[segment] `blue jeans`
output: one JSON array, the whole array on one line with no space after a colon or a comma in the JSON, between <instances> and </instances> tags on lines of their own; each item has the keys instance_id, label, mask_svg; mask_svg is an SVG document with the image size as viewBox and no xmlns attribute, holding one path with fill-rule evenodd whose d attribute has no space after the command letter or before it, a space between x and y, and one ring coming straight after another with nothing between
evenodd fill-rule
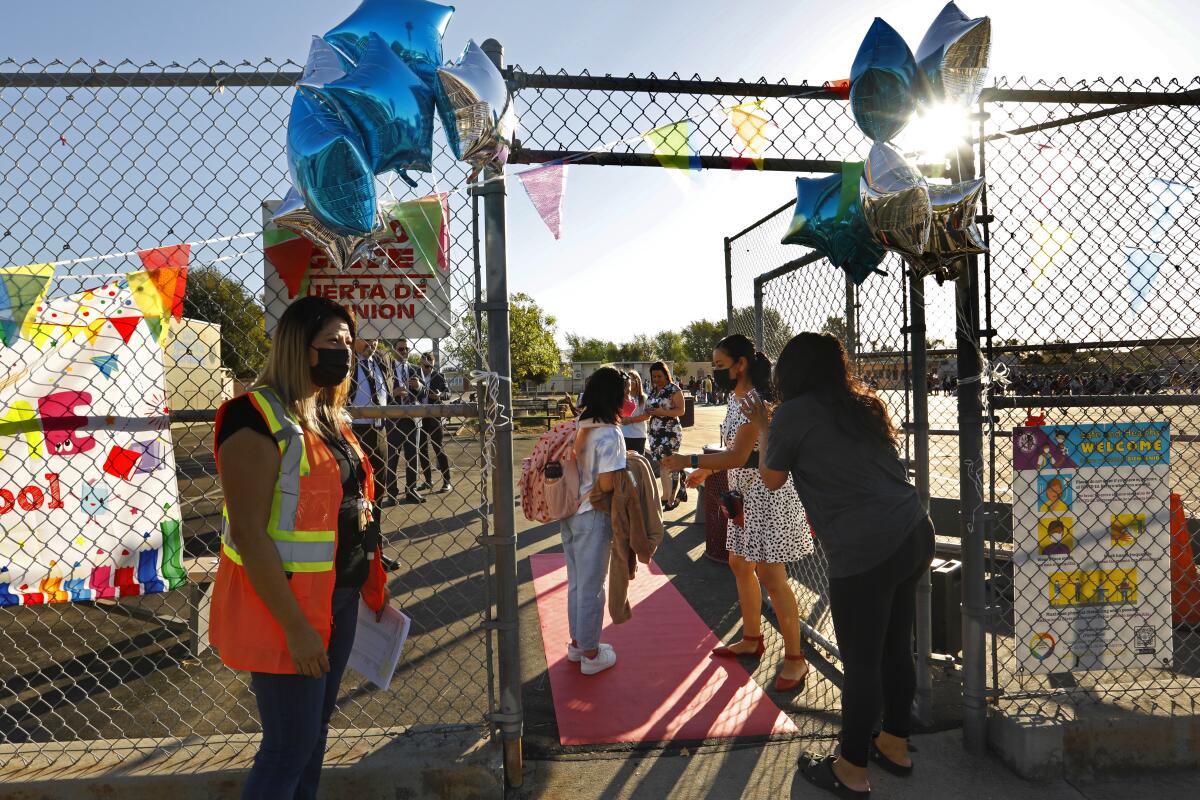
<instances>
[{"instance_id":1,"label":"blue jeans","mask_svg":"<svg viewBox=\"0 0 1200 800\"><path fill-rule=\"evenodd\" d=\"M563 520L561 535L567 568L569 632L581 650L588 651L598 648L603 621L605 598L605 579L607 574L613 533L610 514L592 510Z\"/></svg>"},{"instance_id":2,"label":"blue jeans","mask_svg":"<svg viewBox=\"0 0 1200 800\"><path fill-rule=\"evenodd\" d=\"M332 630L327 652L331 670L319 679L293 674L251 673L251 686L256 698L263 730L261 744L242 794L243 800L312 800L316 798L330 720L335 706L339 688L354 642L357 621L359 590L352 588L335 588L332 599Z\"/></svg>"}]
</instances>

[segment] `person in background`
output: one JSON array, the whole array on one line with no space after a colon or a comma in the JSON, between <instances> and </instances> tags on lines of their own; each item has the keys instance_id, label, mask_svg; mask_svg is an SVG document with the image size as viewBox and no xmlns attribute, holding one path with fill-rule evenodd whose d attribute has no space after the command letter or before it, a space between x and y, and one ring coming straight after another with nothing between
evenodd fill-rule
<instances>
[{"instance_id":1,"label":"person in background","mask_svg":"<svg viewBox=\"0 0 1200 800\"><path fill-rule=\"evenodd\" d=\"M709 405L713 405L713 381L712 376L706 373L703 378L702 384L703 400L704 404Z\"/></svg>"},{"instance_id":2,"label":"person in background","mask_svg":"<svg viewBox=\"0 0 1200 800\"><path fill-rule=\"evenodd\" d=\"M252 390L224 403L217 413L214 436L218 473L225 499L225 526L222 536L220 561L212 592L210 640L225 666L249 672L262 728L261 743L242 794L244 800L279 798L316 799L330 721L354 642L361 599L379 618L388 600L377 525L371 513L374 485L370 462L355 437L346 410L355 326L349 311L329 299L310 295L294 302L279 318L265 371Z\"/></svg>"},{"instance_id":3,"label":"person in background","mask_svg":"<svg viewBox=\"0 0 1200 800\"><path fill-rule=\"evenodd\" d=\"M412 416L389 421L387 437L392 464L388 476L391 480L389 495L398 496L400 461L403 460L405 481L405 502L415 504L425 503L425 499L418 490L418 438L421 430L420 419ZM395 342L396 359L394 363L391 385L392 399L395 404L407 406L420 405L423 401L423 392L418 368L408 361L410 349L407 339L400 339Z\"/></svg>"},{"instance_id":4,"label":"person in background","mask_svg":"<svg viewBox=\"0 0 1200 800\"><path fill-rule=\"evenodd\" d=\"M685 412L684 398L679 386L673 382L669 368L663 361L657 361L650 366L650 374L652 389L647 398L646 406L649 419L648 432L651 459L656 462L663 488L663 511L674 510L680 502L675 485L675 474L662 463L665 458L678 452L682 441L682 429L680 418Z\"/></svg>"},{"instance_id":5,"label":"person in background","mask_svg":"<svg viewBox=\"0 0 1200 800\"><path fill-rule=\"evenodd\" d=\"M774 684L776 692L802 691L809 669L802 650L799 610L787 576L786 565L813 554L812 537L803 507L790 477L778 491L767 490L758 472L757 431L748 421L737 402L730 401L721 430L724 451L710 454L669 456L664 463L672 470L693 469L687 483L695 488L715 471L727 470L729 489L742 495L742 521L729 520L726 545L729 551L729 565L735 577L743 623L741 641L712 651L716 658L759 657L766 653L762 631L762 587L767 588L784 643L784 661ZM713 352L715 382L739 400L755 394L768 404L774 400L770 360L746 337L737 333L722 340Z\"/></svg>"},{"instance_id":6,"label":"person in background","mask_svg":"<svg viewBox=\"0 0 1200 800\"><path fill-rule=\"evenodd\" d=\"M443 437L444 432L442 418L429 416L421 420L422 433L419 445L419 458L424 481L418 488L421 492L432 490L432 470L428 451L431 444L441 478L439 493L449 493L452 489L449 462L444 450ZM449 390L445 379L441 372L437 371L435 356L431 353L425 353L421 358L419 377L424 404L442 404L449 396Z\"/></svg>"},{"instance_id":7,"label":"person in background","mask_svg":"<svg viewBox=\"0 0 1200 800\"><path fill-rule=\"evenodd\" d=\"M760 476L768 490L780 490L791 476L828 560L830 610L843 663L841 754L817 760L806 758L801 769L810 782L842 797L869 796L868 759L895 775L911 775L912 763L907 746L916 681L912 642L916 585L931 563L935 541L932 524L898 454L897 431L884 402L852 374L846 353L837 337L807 331L791 339L782 351L775 369L775 383L782 402L771 415L763 400L751 396L742 401L742 411L759 434ZM882 732L871 738L882 709Z\"/></svg>"},{"instance_id":8,"label":"person in background","mask_svg":"<svg viewBox=\"0 0 1200 800\"><path fill-rule=\"evenodd\" d=\"M389 397L389 383L387 379L391 368L378 348L375 339L355 339L354 348L356 356L350 389L350 406L362 408L387 406ZM384 419L355 418L353 424L353 431L370 458L377 485L388 486L388 448ZM394 498L383 497L379 502L381 506L394 504Z\"/></svg>"},{"instance_id":9,"label":"person in background","mask_svg":"<svg viewBox=\"0 0 1200 800\"><path fill-rule=\"evenodd\" d=\"M582 410L574 447L580 482L580 507L574 515L563 520L561 534L567 569L568 613L571 639L567 655L568 661L580 663L583 675L594 675L616 664L616 653L611 646L600 642L605 606L605 580L608 570L613 531L610 514L594 509L592 503L593 491L600 494L613 492L614 475L626 468L626 452L619 425L621 408L626 396L624 375L613 366L598 368L587 380L581 402Z\"/></svg>"},{"instance_id":10,"label":"person in background","mask_svg":"<svg viewBox=\"0 0 1200 800\"><path fill-rule=\"evenodd\" d=\"M626 449L645 455L647 432L647 422L650 418L646 411L647 396L644 390L641 374L631 368L626 374L626 399L622 411L622 434L625 441Z\"/></svg>"}]
</instances>

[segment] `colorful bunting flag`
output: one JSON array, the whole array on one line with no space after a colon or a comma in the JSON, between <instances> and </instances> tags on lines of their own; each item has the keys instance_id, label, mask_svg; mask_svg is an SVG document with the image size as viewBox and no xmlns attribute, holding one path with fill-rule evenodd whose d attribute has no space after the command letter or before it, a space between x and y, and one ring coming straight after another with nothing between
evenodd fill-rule
<instances>
[{"instance_id":1,"label":"colorful bunting flag","mask_svg":"<svg viewBox=\"0 0 1200 800\"><path fill-rule=\"evenodd\" d=\"M1073 233L1059 226L1038 222L1030 234L1029 255L1034 271L1031 279L1034 287L1038 288L1040 282L1056 264L1073 240Z\"/></svg>"},{"instance_id":2,"label":"colorful bunting flag","mask_svg":"<svg viewBox=\"0 0 1200 800\"><path fill-rule=\"evenodd\" d=\"M189 265L190 250L191 244L176 244L149 250L139 251L138 255L147 271L152 271L164 268L185 268Z\"/></svg>"},{"instance_id":3,"label":"colorful bunting flag","mask_svg":"<svg viewBox=\"0 0 1200 800\"><path fill-rule=\"evenodd\" d=\"M1165 255L1153 252L1148 252L1133 248L1127 248L1126 253L1125 267L1127 283L1131 306L1134 311L1140 311L1144 306L1159 272L1167 259Z\"/></svg>"},{"instance_id":4,"label":"colorful bunting flag","mask_svg":"<svg viewBox=\"0 0 1200 800\"><path fill-rule=\"evenodd\" d=\"M141 324L142 318L134 316L108 318L107 321L111 324L127 345L129 343L139 324Z\"/></svg>"},{"instance_id":5,"label":"colorful bunting flag","mask_svg":"<svg viewBox=\"0 0 1200 800\"><path fill-rule=\"evenodd\" d=\"M1153 221L1148 237L1149 241L1155 244L1160 244L1166 239L1170 229L1194 198L1194 193L1189 185L1179 182L1156 178L1147 183L1147 201L1150 216Z\"/></svg>"},{"instance_id":6,"label":"colorful bunting flag","mask_svg":"<svg viewBox=\"0 0 1200 800\"><path fill-rule=\"evenodd\" d=\"M527 170L517 174L532 203L556 240L561 238L561 220L567 174L567 164L553 163L540 167Z\"/></svg>"},{"instance_id":7,"label":"colorful bunting flag","mask_svg":"<svg viewBox=\"0 0 1200 800\"><path fill-rule=\"evenodd\" d=\"M269 227L263 231L265 257L274 268L284 283L291 299L306 293L308 273L314 249L312 242L306 238L286 229L275 227Z\"/></svg>"},{"instance_id":8,"label":"colorful bunting flag","mask_svg":"<svg viewBox=\"0 0 1200 800\"><path fill-rule=\"evenodd\" d=\"M386 222L396 222L407 235L417 255L429 266L436 266L443 271L448 270L449 233L447 224L448 212L447 193L436 193L419 199L397 203L387 211Z\"/></svg>"},{"instance_id":9,"label":"colorful bunting flag","mask_svg":"<svg viewBox=\"0 0 1200 800\"><path fill-rule=\"evenodd\" d=\"M152 334L161 347L165 345L169 329L169 317L174 301L174 290L169 296L164 294L159 282L152 277L165 270L159 270L155 272L138 272L126 273L125 278L134 300Z\"/></svg>"},{"instance_id":10,"label":"colorful bunting flag","mask_svg":"<svg viewBox=\"0 0 1200 800\"><path fill-rule=\"evenodd\" d=\"M760 154L770 142L773 135L774 126L770 117L763 109L764 100L741 104L726 108L724 110L732 125L737 136L751 153Z\"/></svg>"},{"instance_id":11,"label":"colorful bunting flag","mask_svg":"<svg viewBox=\"0 0 1200 800\"><path fill-rule=\"evenodd\" d=\"M673 169L700 169L699 157L692 154L689 144L691 124L690 119L662 126L641 134L641 138L650 144L658 161L663 167Z\"/></svg>"},{"instance_id":12,"label":"colorful bunting flag","mask_svg":"<svg viewBox=\"0 0 1200 800\"><path fill-rule=\"evenodd\" d=\"M22 335L28 336L30 326L35 318L37 306L43 301L54 272L53 264L39 264L0 268L0 335L5 345L11 345Z\"/></svg>"}]
</instances>

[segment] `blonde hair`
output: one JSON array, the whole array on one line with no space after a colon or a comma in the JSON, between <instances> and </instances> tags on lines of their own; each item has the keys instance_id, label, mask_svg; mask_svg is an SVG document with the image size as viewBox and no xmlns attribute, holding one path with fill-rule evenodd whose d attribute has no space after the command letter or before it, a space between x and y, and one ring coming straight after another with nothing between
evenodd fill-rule
<instances>
[{"instance_id":1,"label":"blonde hair","mask_svg":"<svg viewBox=\"0 0 1200 800\"><path fill-rule=\"evenodd\" d=\"M304 428L314 431L324 427L331 433L338 432L345 417L351 380L350 375L341 383L331 388L323 388L314 396L308 350L317 333L333 318L347 323L354 338L356 331L356 324L350 312L342 306L326 298L310 296L296 301L281 316L276 328L265 368L257 380L257 385L272 388L284 405L295 414Z\"/></svg>"},{"instance_id":2,"label":"blonde hair","mask_svg":"<svg viewBox=\"0 0 1200 800\"><path fill-rule=\"evenodd\" d=\"M639 372L635 368L628 371L629 378L630 376L631 389L633 388L632 384L636 383L636 393L641 401L645 401L647 397L645 392L643 380Z\"/></svg>"}]
</instances>

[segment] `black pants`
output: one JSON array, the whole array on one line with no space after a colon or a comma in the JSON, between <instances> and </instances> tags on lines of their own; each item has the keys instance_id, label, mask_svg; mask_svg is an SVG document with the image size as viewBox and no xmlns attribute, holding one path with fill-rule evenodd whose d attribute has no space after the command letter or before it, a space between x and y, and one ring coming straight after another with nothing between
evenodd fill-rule
<instances>
[{"instance_id":1,"label":"black pants","mask_svg":"<svg viewBox=\"0 0 1200 800\"><path fill-rule=\"evenodd\" d=\"M388 476L390 481L387 485L387 496L399 497L398 485L402 459L405 478L406 491L415 491L418 483L418 455L417 451L418 421L410 417L387 421L387 441L391 468Z\"/></svg>"},{"instance_id":2,"label":"black pants","mask_svg":"<svg viewBox=\"0 0 1200 800\"><path fill-rule=\"evenodd\" d=\"M388 489L394 482L391 477L391 469L386 430L383 426L379 426L355 424L353 430L361 445L367 453L375 478L377 500L382 499Z\"/></svg>"},{"instance_id":3,"label":"black pants","mask_svg":"<svg viewBox=\"0 0 1200 800\"><path fill-rule=\"evenodd\" d=\"M841 756L852 764L866 768L871 734L882 713L882 731L906 739L911 731L911 707L915 693L915 676L913 641L916 584L930 565L934 544L933 525L925 517L905 538L898 549L881 564L863 573L829 580L830 610L844 669L842 712Z\"/></svg>"},{"instance_id":4,"label":"black pants","mask_svg":"<svg viewBox=\"0 0 1200 800\"><path fill-rule=\"evenodd\" d=\"M631 438L629 437L624 437L625 446L627 450L631 450L640 454L645 455L646 437Z\"/></svg>"},{"instance_id":5,"label":"black pants","mask_svg":"<svg viewBox=\"0 0 1200 800\"><path fill-rule=\"evenodd\" d=\"M443 443L443 424L440 418L426 417L421 420L424 434L421 438L419 450L421 469L426 483L432 483L432 473L429 455L429 447L432 443L432 448L443 483L449 484L450 480L450 471L448 459L445 453Z\"/></svg>"}]
</instances>

